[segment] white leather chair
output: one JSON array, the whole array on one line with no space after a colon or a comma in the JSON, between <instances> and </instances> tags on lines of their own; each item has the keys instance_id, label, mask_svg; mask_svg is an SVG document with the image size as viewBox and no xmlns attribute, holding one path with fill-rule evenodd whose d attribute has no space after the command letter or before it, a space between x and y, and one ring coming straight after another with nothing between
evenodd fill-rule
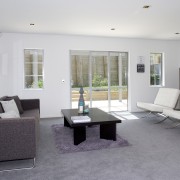
<instances>
[{"instance_id":1,"label":"white leather chair","mask_svg":"<svg viewBox=\"0 0 180 180\"><path fill-rule=\"evenodd\" d=\"M178 122L176 124L169 128L174 128L180 125L180 111L176 110L169 109L165 109L164 108L163 113L165 116L173 118L177 120L176 122Z\"/></svg>"},{"instance_id":2,"label":"white leather chair","mask_svg":"<svg viewBox=\"0 0 180 180\"><path fill-rule=\"evenodd\" d=\"M137 107L149 112L150 113L163 113L163 110L166 109L170 109L170 110L174 109L177 103L179 97L180 91L179 89L169 88L159 88L159 90L154 101L154 103L138 102L137 103Z\"/></svg>"}]
</instances>

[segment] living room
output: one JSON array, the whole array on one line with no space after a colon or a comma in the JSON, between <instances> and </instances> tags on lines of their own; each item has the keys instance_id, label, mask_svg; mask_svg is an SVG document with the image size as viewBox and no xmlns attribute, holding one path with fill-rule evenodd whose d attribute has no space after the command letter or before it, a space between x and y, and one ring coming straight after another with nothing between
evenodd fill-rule
<instances>
[{"instance_id":1,"label":"living room","mask_svg":"<svg viewBox=\"0 0 180 180\"><path fill-rule=\"evenodd\" d=\"M141 120L136 123L131 121L118 125L120 135L122 134L132 145L131 149L127 150L128 147L123 148L119 151L110 149L101 151L96 151L77 153L73 153L69 155L63 154L58 155L56 151L51 132L42 122L45 121L46 124L57 123L57 119L62 117L61 109L67 109L71 108L71 78L70 65L71 67L70 54L70 50L95 51L108 51L129 52L128 81L128 113L141 112L136 105L137 101L153 102L159 89L159 86L154 87L150 86L150 53L163 53L164 87L179 89L180 45L180 37L177 33L180 28L179 25L170 29L168 24L173 18L177 18L172 9L171 19L167 21L160 31L155 31L154 35L140 36L136 31L136 36L126 35L117 35L116 31L122 27L110 22L107 26L108 35L93 34L78 33L69 31L65 32L63 30L59 33L39 31L38 26L38 20L33 27L29 25L33 18L26 22L27 27L23 27L23 24L11 31L0 25L0 80L1 84L0 93L0 97L8 95L9 96L17 95L22 99L40 99L40 126L44 127L43 134L41 130L40 145L41 149L38 152L38 158L36 167L32 170L26 170L11 172L3 172L1 176L4 179L42 179L46 177L46 179L73 179L72 173L77 173L74 179L111 179L133 179L133 175L138 179L169 179L174 172L173 179L178 179L179 175L175 168L176 163L173 164L172 160L168 159L173 167L167 170L164 166L161 170L166 170L170 175L165 178L158 169L164 161L160 158L165 158L173 147L163 154L165 156L158 155L159 162L154 159L156 156L152 155L153 147L157 149L157 143L152 142L152 146L143 140L143 136L149 140L157 137L159 140L164 137L173 139L174 143L161 140L163 144L160 149L164 149L166 142L169 146L178 142L178 138L172 135L179 136L179 128L170 131L161 126L154 125L155 119L151 122L145 120L146 124L140 124ZM44 89L24 89L24 49L43 49L44 53ZM133 1L133 5L140 11L140 16L151 16L154 11L153 8L157 5L155 1L147 2L153 7L148 8L148 13L141 10L142 6L148 3L144 1L138 4L139 10ZM139 62L139 57L143 57L145 68L145 73L137 73L137 65ZM149 151L147 147L151 147L151 152L148 152L146 162L150 160L150 164L145 163L145 166L138 164L143 162L144 155L139 153L145 151ZM165 3L164 7L166 12L168 6L173 9L178 7L179 1L173 1L170 3ZM142 27L133 23L133 17L131 13L131 21L132 25L129 29L140 32ZM147 137L146 131L151 131L154 126L153 134L157 136ZM10 6L11 2L3 2L4 6L13 8L13 5ZM116 168L120 171L119 166L123 169L119 174L114 172ZM178 156L178 149L179 145L176 145L174 152ZM144 31L153 27L144 23L146 27ZM124 162L124 167L119 164L117 160ZM124 159L126 155L130 158L128 162ZM140 166L140 170L134 170L135 166ZM63 1L59 2L54 2L60 4L64 7ZM95 0L88 6L95 5ZM93 25L89 30L95 31ZM5 14L2 14L3 19L5 22ZM155 175L150 176L150 173L158 173ZM143 149L140 151L137 144ZM148 167L153 169L147 172ZM165 22L165 17L160 19ZM138 156L138 161L133 155ZM94 175L90 176L91 173L101 175ZM48 142L48 149L46 143L46 138ZM92 163L88 164L92 157ZM124 6L131 2L127 1ZM139 141L144 142L141 146ZM110 29L116 27L115 31ZM85 4L81 0L79 3ZM160 37L165 33L165 37ZM132 132L136 138L134 140ZM76 165L72 163L76 160ZM128 169L128 164L132 167ZM167 32L162 29L168 29ZM96 164L103 167L97 167ZM79 167L83 169L78 171ZM44 157L47 152L48 156ZM23 28L18 31L21 26ZM141 117L138 113L137 117ZM78 163L78 159L82 160ZM59 172L59 176L55 171ZM48 8L43 5L43 8ZM119 5L119 2L115 2Z\"/></svg>"}]
</instances>

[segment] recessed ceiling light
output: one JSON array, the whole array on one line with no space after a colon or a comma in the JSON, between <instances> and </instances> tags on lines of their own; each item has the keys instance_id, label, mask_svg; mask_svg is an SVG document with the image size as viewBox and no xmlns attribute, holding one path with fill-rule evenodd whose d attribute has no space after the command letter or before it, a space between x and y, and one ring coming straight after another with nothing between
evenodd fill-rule
<instances>
[{"instance_id":1,"label":"recessed ceiling light","mask_svg":"<svg viewBox=\"0 0 180 180\"><path fill-rule=\"evenodd\" d=\"M144 5L143 8L146 9L150 8L150 5Z\"/></svg>"},{"instance_id":2,"label":"recessed ceiling light","mask_svg":"<svg viewBox=\"0 0 180 180\"><path fill-rule=\"evenodd\" d=\"M174 34L179 35L180 33L180 32L177 32Z\"/></svg>"},{"instance_id":3,"label":"recessed ceiling light","mask_svg":"<svg viewBox=\"0 0 180 180\"><path fill-rule=\"evenodd\" d=\"M34 26L35 24L34 23L30 23L30 26Z\"/></svg>"},{"instance_id":4,"label":"recessed ceiling light","mask_svg":"<svg viewBox=\"0 0 180 180\"><path fill-rule=\"evenodd\" d=\"M114 29L116 28L111 28L112 31L116 30Z\"/></svg>"}]
</instances>

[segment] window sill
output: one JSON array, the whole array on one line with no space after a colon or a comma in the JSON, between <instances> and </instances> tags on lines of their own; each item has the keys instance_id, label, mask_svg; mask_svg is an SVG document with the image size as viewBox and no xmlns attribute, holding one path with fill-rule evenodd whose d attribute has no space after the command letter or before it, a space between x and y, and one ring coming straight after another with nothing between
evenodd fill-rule
<instances>
[{"instance_id":1,"label":"window sill","mask_svg":"<svg viewBox=\"0 0 180 180\"><path fill-rule=\"evenodd\" d=\"M154 88L158 87L157 88L161 87L165 87L162 85L150 85L150 87Z\"/></svg>"},{"instance_id":2,"label":"window sill","mask_svg":"<svg viewBox=\"0 0 180 180\"><path fill-rule=\"evenodd\" d=\"M34 88L30 88L26 89L22 89L25 91L30 91L28 90L33 91L40 91L44 90L44 88L42 89L38 88L40 89L34 89L36 88L32 89Z\"/></svg>"}]
</instances>

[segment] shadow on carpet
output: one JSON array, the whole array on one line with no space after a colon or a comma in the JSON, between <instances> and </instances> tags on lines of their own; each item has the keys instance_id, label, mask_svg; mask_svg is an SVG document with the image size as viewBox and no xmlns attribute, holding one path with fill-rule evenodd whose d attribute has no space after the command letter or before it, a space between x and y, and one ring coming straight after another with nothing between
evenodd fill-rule
<instances>
[{"instance_id":1,"label":"shadow on carpet","mask_svg":"<svg viewBox=\"0 0 180 180\"><path fill-rule=\"evenodd\" d=\"M65 153L80 152L85 151L98 150L108 148L116 148L128 146L130 145L127 140L126 140L122 138L117 134L116 139L116 141L110 140L100 139L99 136L99 126L95 126L89 127L86 128L86 140L78 145L74 145L73 136L73 129L66 127L65 127L61 124L55 124L51 126L52 128L55 141L56 148L57 148L59 153Z\"/></svg>"}]
</instances>

